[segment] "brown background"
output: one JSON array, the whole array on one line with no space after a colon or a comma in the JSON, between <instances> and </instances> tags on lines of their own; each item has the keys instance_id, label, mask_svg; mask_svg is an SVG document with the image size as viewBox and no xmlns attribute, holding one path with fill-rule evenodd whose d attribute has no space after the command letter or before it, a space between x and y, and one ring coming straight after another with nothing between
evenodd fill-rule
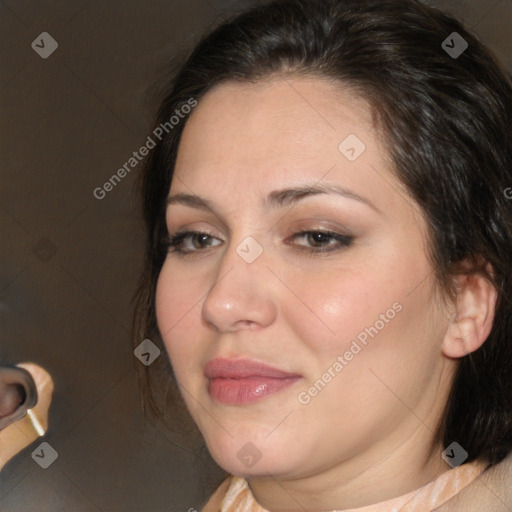
<instances>
[{"instance_id":1,"label":"brown background","mask_svg":"<svg viewBox=\"0 0 512 512\"><path fill-rule=\"evenodd\" d=\"M91 193L113 175L144 142L150 130L152 112L143 104L144 92L170 56L191 46L199 34L235 1L207 0L128 0L7 0L0 2L0 99L1 103L0 258L0 361L5 364L33 360L53 374L56 388L50 416L50 428L44 439L56 449L60 457L45 471L30 458L40 440L21 452L0 473L0 511L26 512L118 512L186 512L191 508L199 509L208 492L198 479L200 460L184 448L171 433L148 426L144 433L135 376L135 360L130 343L131 300L141 263L142 233L131 188L137 167L101 201ZM512 73L512 0L436 1L462 18L492 48ZM30 46L41 32L48 32L60 45L48 59L42 59Z\"/></svg>"}]
</instances>

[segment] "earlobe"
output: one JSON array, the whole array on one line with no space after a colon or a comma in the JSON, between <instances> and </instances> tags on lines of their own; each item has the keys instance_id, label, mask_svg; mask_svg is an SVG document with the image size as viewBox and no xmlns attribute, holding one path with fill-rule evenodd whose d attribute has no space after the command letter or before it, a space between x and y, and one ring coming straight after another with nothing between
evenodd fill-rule
<instances>
[{"instance_id":1,"label":"earlobe","mask_svg":"<svg viewBox=\"0 0 512 512\"><path fill-rule=\"evenodd\" d=\"M494 320L497 292L494 286L481 274L475 273L471 274L458 276L458 295L456 301L455 310L450 321L442 346L442 351L447 357L460 358L480 348L490 334Z\"/></svg>"}]
</instances>

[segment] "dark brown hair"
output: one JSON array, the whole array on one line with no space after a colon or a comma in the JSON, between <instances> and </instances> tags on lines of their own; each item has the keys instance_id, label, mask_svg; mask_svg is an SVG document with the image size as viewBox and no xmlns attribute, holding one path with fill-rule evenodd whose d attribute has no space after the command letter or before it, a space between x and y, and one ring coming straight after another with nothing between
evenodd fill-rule
<instances>
[{"instance_id":1,"label":"dark brown hair","mask_svg":"<svg viewBox=\"0 0 512 512\"><path fill-rule=\"evenodd\" d=\"M461 358L437 438L446 446L456 440L469 454L467 462L481 457L493 464L502 460L512 447L512 205L505 192L512 184L512 83L492 53L459 21L437 9L413 0L277 0L263 3L232 16L202 38L185 61L168 73L167 86L154 127L168 121L173 112L192 98L200 102L202 96L214 86L226 81L250 82L289 73L330 79L350 88L369 103L398 178L419 207L429 226L431 261L439 286L452 301L456 293L453 277L461 273L481 272L499 291L492 331L481 348ZM166 233L165 208L180 138L186 118L165 135L148 157L140 182L147 235L144 271L139 282L134 330L134 345L149 337L166 354L155 319L155 287L167 251L161 242ZM167 356L161 357L149 367L139 365L144 404L161 418L169 408L164 392L176 393L170 402L176 407L177 388ZM459 56L449 55L443 43L448 37L449 46L454 46L454 31L469 45ZM482 265L489 261L494 273L490 276Z\"/></svg>"}]
</instances>

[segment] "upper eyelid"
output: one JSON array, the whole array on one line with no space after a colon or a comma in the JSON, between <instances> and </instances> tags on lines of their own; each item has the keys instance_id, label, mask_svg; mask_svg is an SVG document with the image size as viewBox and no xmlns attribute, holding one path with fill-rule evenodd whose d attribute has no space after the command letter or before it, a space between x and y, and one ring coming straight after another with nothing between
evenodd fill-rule
<instances>
[{"instance_id":1,"label":"upper eyelid","mask_svg":"<svg viewBox=\"0 0 512 512\"><path fill-rule=\"evenodd\" d=\"M322 232L328 234L339 235L349 237L355 237L349 230L342 227L336 228L332 228L325 226L318 225L304 228L293 229L292 235L295 235L313 232ZM208 228L203 229L199 228L182 228L184 229L171 230L167 229L167 238L175 238L183 235L188 236L198 234L204 234L214 238L221 238L212 230Z\"/></svg>"},{"instance_id":2,"label":"upper eyelid","mask_svg":"<svg viewBox=\"0 0 512 512\"><path fill-rule=\"evenodd\" d=\"M191 220L189 214L195 210L205 212L208 216L198 221L201 223L204 219L208 224L210 215L214 216L213 222L230 237L233 235L233 230L227 220L214 209L211 209L207 201L208 206L202 206L203 198L193 195L179 193L170 196L167 200L167 210L164 218L164 222L167 226L169 232L169 224L173 223L173 219ZM331 205L327 206L321 202L321 206L315 208L311 211L306 208L306 212L302 210L294 212L300 217L305 217L300 221L317 223L318 222L337 225L331 230L341 230L343 234L352 235L352 230L342 224L343 223L336 219L339 215L343 219L347 214L349 219L354 218L354 213L350 208L348 211L343 208L338 211L339 206L335 207ZM272 226L267 232L276 228L292 209L301 207L303 199L314 201L314 198L336 196L336 194L319 192L301 197L296 191L303 189L297 186L292 192L298 198L292 201L292 203L284 214L280 213L278 209L274 212L276 216L271 218ZM182 212L171 213L170 208L174 205L178 206L178 210L182 210ZM362 201L353 200L352 203L363 205ZM378 210L379 215L384 216L383 212L375 207L374 209ZM186 225L193 225L197 222L187 222ZM366 218L363 214L362 221L366 224ZM327 227L321 226L321 229L331 229ZM319 218L307 218L310 216L315 216ZM181 220L175 224L182 224Z\"/></svg>"},{"instance_id":3,"label":"upper eyelid","mask_svg":"<svg viewBox=\"0 0 512 512\"><path fill-rule=\"evenodd\" d=\"M326 218L308 218L304 218L291 222L291 226L296 226L292 228L295 233L301 231L328 231L349 236L353 236L353 230L349 228L345 225L338 221L330 220ZM211 234L211 236L218 236L213 234L213 232L219 232L218 228L213 229L209 227L205 228L198 227L194 227L195 224L202 224L201 220L200 222L186 223L184 228L170 229L169 223L165 222L168 234L175 235L186 232L195 232ZM220 229L226 231L228 237L231 237L233 233L231 228L220 221ZM277 221L268 232L277 229L281 221ZM300 224L303 228L295 227Z\"/></svg>"},{"instance_id":4,"label":"upper eyelid","mask_svg":"<svg viewBox=\"0 0 512 512\"><path fill-rule=\"evenodd\" d=\"M203 210L200 206L198 209L214 215L215 217L215 222L219 224L221 228L226 232L228 236L232 236L233 232L229 224L226 223L224 218L220 216L214 211L207 208ZM335 222L340 226L331 230L335 231L340 229L344 234L351 235L351 230L346 228L342 225L339 224L341 223ZM170 204L173 204L185 206L185 210L189 209L193 211L194 207L178 200ZM273 227L270 229L273 229L280 224L284 216L280 216L273 224ZM167 214L164 222L167 226L168 232L173 231L169 229L169 224L167 219L174 218L171 216L167 217L168 213ZM315 219L304 219L304 222L308 221L315 222L325 222L325 220L323 221ZM333 219L336 215L331 212L326 214L328 217L333 215ZM291 206L292 209L295 206L299 206L299 202ZM319 229L331 229L326 227L320 226ZM379 214L383 215L383 214L379 209ZM315 196L308 196L311 197L318 197L317 195ZM183 194L187 197L191 197L185 194ZM331 194L323 194L326 195L333 195ZM182 196L179 193L178 196ZM180 229L178 232L182 231ZM192 230L195 228L191 228Z\"/></svg>"}]
</instances>

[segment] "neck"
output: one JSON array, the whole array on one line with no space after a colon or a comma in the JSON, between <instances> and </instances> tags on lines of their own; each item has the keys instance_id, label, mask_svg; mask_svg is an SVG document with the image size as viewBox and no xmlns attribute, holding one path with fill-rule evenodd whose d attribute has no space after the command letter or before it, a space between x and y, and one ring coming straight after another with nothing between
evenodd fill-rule
<instances>
[{"instance_id":1,"label":"neck","mask_svg":"<svg viewBox=\"0 0 512 512\"><path fill-rule=\"evenodd\" d=\"M295 512L300 509L310 512L319 512L327 510L359 508L391 499L421 488L451 468L441 458L443 447L436 444L424 445L420 451L417 446L421 439L425 443L424 434L425 426L420 424L412 435L404 442L397 438L392 446L386 452L376 449L369 453L359 454L357 458L346 460L335 466L314 474L291 480L282 479L277 476L250 478L248 482L255 499L262 507L272 512Z\"/></svg>"}]
</instances>

